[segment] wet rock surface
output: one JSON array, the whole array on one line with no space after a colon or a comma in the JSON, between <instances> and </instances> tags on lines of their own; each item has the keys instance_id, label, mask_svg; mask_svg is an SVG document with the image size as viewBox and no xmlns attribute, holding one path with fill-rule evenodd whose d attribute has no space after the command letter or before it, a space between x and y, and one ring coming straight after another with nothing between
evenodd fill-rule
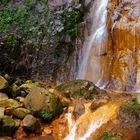
<instances>
[{"instance_id":1,"label":"wet rock surface","mask_svg":"<svg viewBox=\"0 0 140 140\"><path fill-rule=\"evenodd\" d=\"M61 94L70 99L75 98L75 99L78 98L89 100L90 100L100 95L101 94L106 94L106 92L105 91L100 89L93 84L92 82L84 80L71 80L73 81L69 81L63 84L58 85L55 89L57 91Z\"/></svg>"},{"instance_id":2,"label":"wet rock surface","mask_svg":"<svg viewBox=\"0 0 140 140\"><path fill-rule=\"evenodd\" d=\"M134 130L138 129L138 128L140 125L140 104L138 103L136 97L135 99L128 101L122 106L121 107L118 113L118 117L120 121L120 125L125 128L134 129Z\"/></svg>"},{"instance_id":3,"label":"wet rock surface","mask_svg":"<svg viewBox=\"0 0 140 140\"><path fill-rule=\"evenodd\" d=\"M85 113L85 108L84 104L80 103L77 103L74 107L73 114L76 120L77 119L81 116L81 115Z\"/></svg>"},{"instance_id":4,"label":"wet rock surface","mask_svg":"<svg viewBox=\"0 0 140 140\"><path fill-rule=\"evenodd\" d=\"M135 90L139 84L139 49L140 33L139 28L140 30L140 17L140 1L136 0L128 0L116 1L110 0L110 2L108 8L108 13L109 11L108 17L109 27L110 37L112 49L112 54L110 58L112 57L112 66L111 71L110 82L108 86L110 88L118 89L123 90ZM137 70L137 75L136 73Z\"/></svg>"},{"instance_id":5,"label":"wet rock surface","mask_svg":"<svg viewBox=\"0 0 140 140\"><path fill-rule=\"evenodd\" d=\"M133 98L130 95L114 93L113 91L109 93L104 90L102 90L97 87L91 82L84 80L77 80L69 81L60 85L55 88L50 88L40 84L31 81L27 81L17 82L17 78L10 83L8 87L4 89L4 93L0 94L5 96L0 96L0 136L10 136L15 139L27 139L25 138L34 139L40 138L45 139L55 139L59 137L62 138L68 134L68 123L66 119L65 114L72 112L71 113L73 121L79 121L79 119L83 119L81 123L87 125L91 118L95 119L97 117L94 114L103 108L108 106L110 108L113 103L113 99L115 103L123 98L124 100ZM136 132L136 138L139 133L139 112L140 110L138 101L134 100L130 100L129 104L122 106L118 112L118 119L117 117L119 123L122 128L131 129ZM16 84L16 89L21 89L17 96L13 96L7 97L12 94L14 90L13 89L9 91L9 86ZM115 137L119 139L120 135L116 135L111 133L111 135L104 134L105 138L113 138ZM90 116L88 116L85 121L84 117L88 112ZM26 92L25 96L21 96L23 95L22 91ZM109 114L112 112L108 112ZM84 128L82 131L84 132Z\"/></svg>"},{"instance_id":6,"label":"wet rock surface","mask_svg":"<svg viewBox=\"0 0 140 140\"><path fill-rule=\"evenodd\" d=\"M94 100L91 104L90 109L94 111L100 107L108 103L108 100L106 99L100 99L98 100Z\"/></svg>"},{"instance_id":7,"label":"wet rock surface","mask_svg":"<svg viewBox=\"0 0 140 140\"><path fill-rule=\"evenodd\" d=\"M40 133L41 131L41 125L39 121L40 120L37 120L34 116L30 115L29 115L25 116L25 118L23 120L23 127L25 130L25 131L29 132L33 132Z\"/></svg>"}]
</instances>

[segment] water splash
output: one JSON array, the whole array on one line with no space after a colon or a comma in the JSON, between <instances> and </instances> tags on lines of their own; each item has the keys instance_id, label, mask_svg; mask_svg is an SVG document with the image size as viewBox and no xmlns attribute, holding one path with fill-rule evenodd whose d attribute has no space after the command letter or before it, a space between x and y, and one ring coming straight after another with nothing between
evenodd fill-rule
<instances>
[{"instance_id":1,"label":"water splash","mask_svg":"<svg viewBox=\"0 0 140 140\"><path fill-rule=\"evenodd\" d=\"M95 0L92 8L90 13L92 14L91 16L93 20L92 23L91 35L86 39L83 50L84 53L82 63L79 69L79 70L77 78L80 79L85 79L89 80L93 82L99 86L103 86L102 82L103 74L103 69L100 67L104 67L106 65L101 66L100 61L101 61L100 56L106 53L106 48L105 44L106 40L106 32L107 34L106 28L107 14L107 10L108 0Z\"/></svg>"},{"instance_id":2,"label":"water splash","mask_svg":"<svg viewBox=\"0 0 140 140\"><path fill-rule=\"evenodd\" d=\"M119 106L118 103L110 103L108 104L103 106L98 109L94 112L92 112L89 108L89 106L86 106L86 110L85 114L84 114L77 119L79 120L74 121L72 115L72 113L67 113L66 116L68 122L69 128L69 134L63 139L66 140L86 140L91 137L90 136L94 134L98 128L99 128L104 124L108 122L116 112L116 110Z\"/></svg>"}]
</instances>

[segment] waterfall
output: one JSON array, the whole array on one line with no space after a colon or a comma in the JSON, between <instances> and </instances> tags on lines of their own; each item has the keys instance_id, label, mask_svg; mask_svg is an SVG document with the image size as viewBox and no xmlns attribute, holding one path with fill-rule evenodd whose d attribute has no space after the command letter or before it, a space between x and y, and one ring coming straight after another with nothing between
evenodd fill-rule
<instances>
[{"instance_id":1,"label":"waterfall","mask_svg":"<svg viewBox=\"0 0 140 140\"><path fill-rule=\"evenodd\" d=\"M98 86L100 86L100 87L105 85L102 80L103 76L103 70L105 66L105 61L104 63L105 58L101 58L105 56L106 52L106 46L107 30L106 26L107 18L107 10L108 0L95 0L90 12L92 20L92 24L91 31L90 35L86 38L83 49L83 59L80 67L79 70L77 78L80 79L85 79L89 80L93 82ZM101 63L102 60L102 65Z\"/></svg>"}]
</instances>

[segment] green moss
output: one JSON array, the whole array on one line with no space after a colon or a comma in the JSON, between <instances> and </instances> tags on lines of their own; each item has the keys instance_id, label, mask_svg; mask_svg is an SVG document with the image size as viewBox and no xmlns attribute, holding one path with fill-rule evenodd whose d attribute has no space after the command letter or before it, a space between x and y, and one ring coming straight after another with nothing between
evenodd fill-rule
<instances>
[{"instance_id":1,"label":"green moss","mask_svg":"<svg viewBox=\"0 0 140 140\"><path fill-rule=\"evenodd\" d=\"M41 118L46 122L51 120L53 117L54 116L52 112L44 111L39 111L41 112L37 112L36 115L37 116Z\"/></svg>"},{"instance_id":2,"label":"green moss","mask_svg":"<svg viewBox=\"0 0 140 140\"><path fill-rule=\"evenodd\" d=\"M117 133L109 132L104 132L99 139L100 140L123 140L121 135Z\"/></svg>"},{"instance_id":3,"label":"green moss","mask_svg":"<svg viewBox=\"0 0 140 140\"><path fill-rule=\"evenodd\" d=\"M126 102L123 107L129 111L136 114L138 116L140 116L140 105L137 100L136 98L135 98L131 100Z\"/></svg>"},{"instance_id":4,"label":"green moss","mask_svg":"<svg viewBox=\"0 0 140 140\"><path fill-rule=\"evenodd\" d=\"M69 12L69 11L64 12L63 19L64 24L66 32L72 37L76 37L78 34L78 24L80 21L82 17L82 12L81 14L80 10L76 9L73 9L73 10Z\"/></svg>"},{"instance_id":5,"label":"green moss","mask_svg":"<svg viewBox=\"0 0 140 140\"><path fill-rule=\"evenodd\" d=\"M4 117L0 119L0 136L6 136L4 135L10 136L14 133L17 128L15 121L10 117L8 116L4 116Z\"/></svg>"},{"instance_id":6,"label":"green moss","mask_svg":"<svg viewBox=\"0 0 140 140\"><path fill-rule=\"evenodd\" d=\"M11 0L1 0L0 3L0 5L5 5Z\"/></svg>"},{"instance_id":7,"label":"green moss","mask_svg":"<svg viewBox=\"0 0 140 140\"><path fill-rule=\"evenodd\" d=\"M27 41L27 39L37 38L39 39L41 32L48 33L48 28L49 22L48 18L50 15L49 16L49 11L47 3L47 1L45 0L42 3L35 0L24 0L24 1L23 5L9 4L8 4L0 9L0 26L1 30L0 32L4 34L8 34L10 33L17 34L23 39L21 40ZM39 4L40 4L40 8L42 6L44 7L40 13L39 8L35 5Z\"/></svg>"}]
</instances>

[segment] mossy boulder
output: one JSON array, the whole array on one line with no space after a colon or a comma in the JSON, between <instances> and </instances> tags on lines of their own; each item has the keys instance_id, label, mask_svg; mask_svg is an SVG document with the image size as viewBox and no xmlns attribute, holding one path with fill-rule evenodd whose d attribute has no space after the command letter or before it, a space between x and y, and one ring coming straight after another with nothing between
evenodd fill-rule
<instances>
[{"instance_id":1,"label":"mossy boulder","mask_svg":"<svg viewBox=\"0 0 140 140\"><path fill-rule=\"evenodd\" d=\"M104 132L98 140L123 140L123 138L120 134L112 132Z\"/></svg>"},{"instance_id":2,"label":"mossy boulder","mask_svg":"<svg viewBox=\"0 0 140 140\"><path fill-rule=\"evenodd\" d=\"M33 111L36 116L41 118L46 121L49 121L54 117L58 115L63 111L63 107L61 102L57 95L49 93L48 90L45 89L40 87L33 87L27 96L26 95L25 102L25 107L30 110Z\"/></svg>"},{"instance_id":3,"label":"mossy boulder","mask_svg":"<svg viewBox=\"0 0 140 140\"><path fill-rule=\"evenodd\" d=\"M5 112L6 115L13 116L15 118L23 119L27 114L31 114L31 111L27 110L29 109L21 108L12 109L14 108L10 109L6 109Z\"/></svg>"},{"instance_id":4,"label":"mossy boulder","mask_svg":"<svg viewBox=\"0 0 140 140\"><path fill-rule=\"evenodd\" d=\"M6 136L4 135L8 136L12 136L17 129L19 124L20 123L16 123L16 121L10 117L5 115L5 117L4 115L1 119L0 117L0 136Z\"/></svg>"},{"instance_id":5,"label":"mossy boulder","mask_svg":"<svg viewBox=\"0 0 140 140\"><path fill-rule=\"evenodd\" d=\"M90 100L94 98L96 94L97 95L101 93L106 93L106 92L102 90L95 86L92 82L85 80L71 80L73 81L69 81L65 83L63 83L59 85L55 88L56 92L57 92L61 94L70 99L75 98L89 99Z\"/></svg>"},{"instance_id":6,"label":"mossy boulder","mask_svg":"<svg viewBox=\"0 0 140 140\"><path fill-rule=\"evenodd\" d=\"M25 97L29 92L32 87L35 86L40 85L36 82L32 82L31 80L24 81L20 80L22 79L16 78L10 86L8 87L7 92L9 97L11 98L15 98L19 96L21 97Z\"/></svg>"}]
</instances>

